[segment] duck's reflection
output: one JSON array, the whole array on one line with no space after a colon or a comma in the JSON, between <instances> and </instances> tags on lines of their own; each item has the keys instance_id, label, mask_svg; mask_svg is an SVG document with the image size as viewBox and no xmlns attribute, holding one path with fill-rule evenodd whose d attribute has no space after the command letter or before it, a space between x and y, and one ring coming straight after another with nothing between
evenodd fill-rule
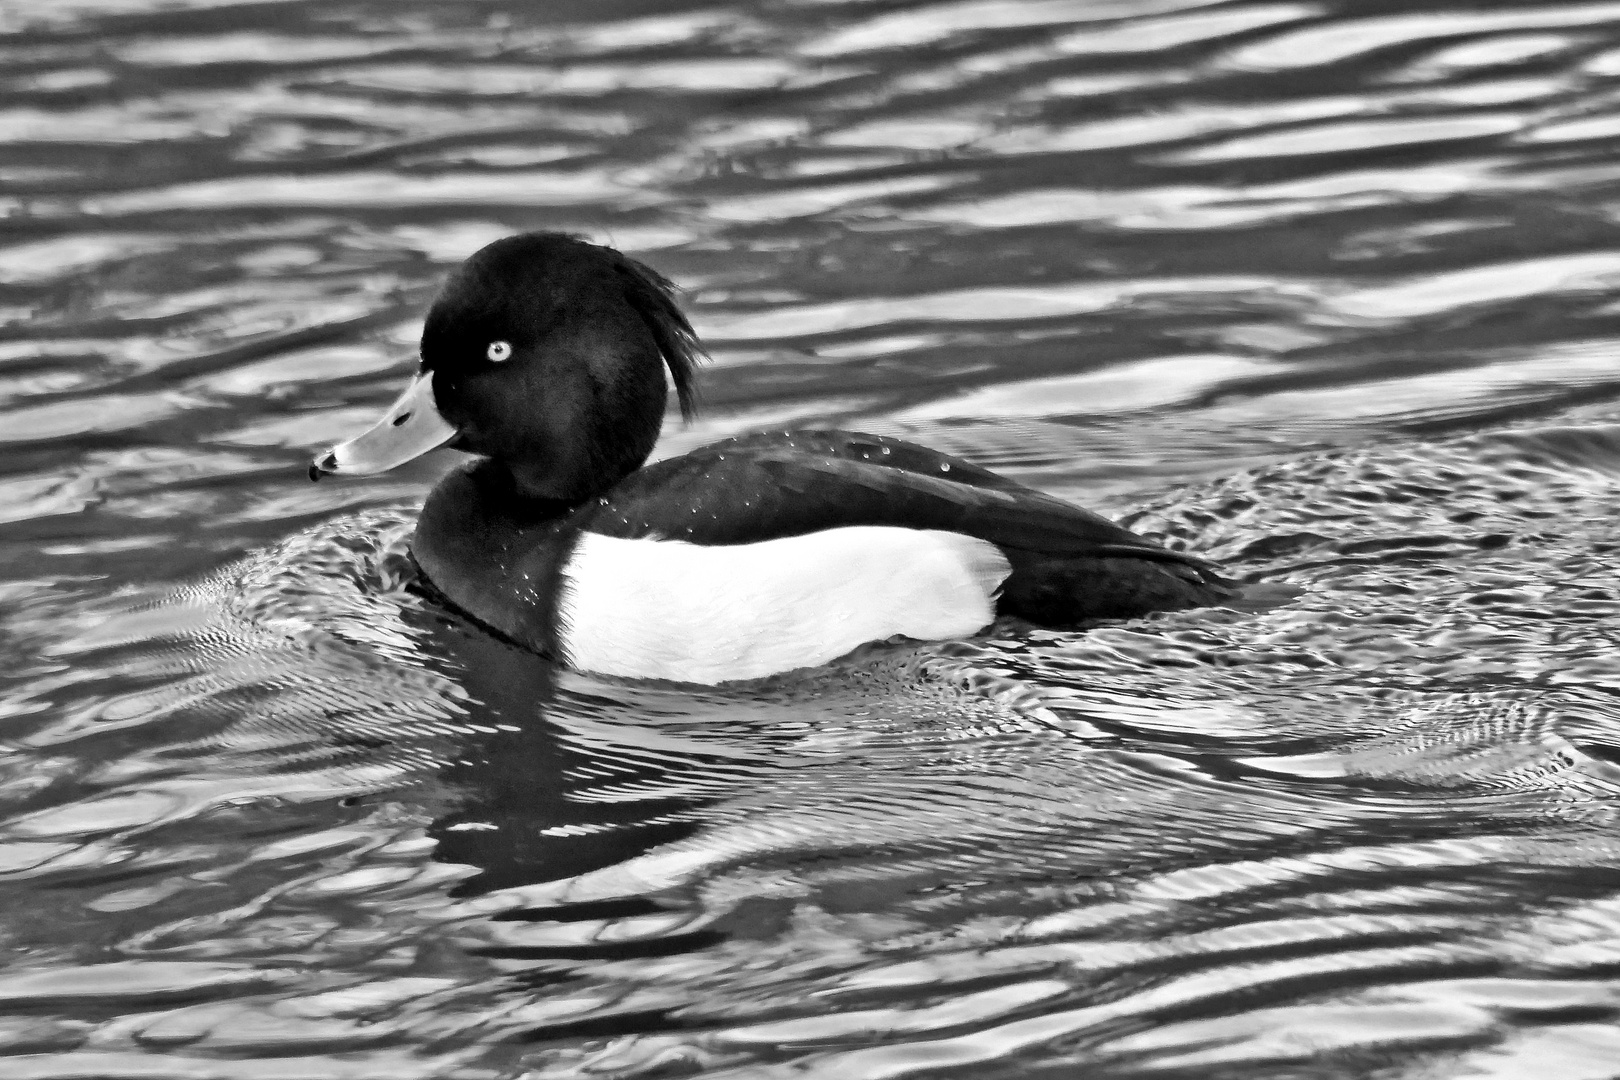
<instances>
[{"instance_id":1,"label":"duck's reflection","mask_svg":"<svg viewBox=\"0 0 1620 1080\"><path fill-rule=\"evenodd\" d=\"M673 780L673 774L702 766L701 760L658 755L611 754L612 748L583 743L556 722L559 670L553 661L509 644L459 620L423 614L431 654L467 693L467 734L438 774L452 806L429 826L440 860L476 867L481 872L458 885L457 896L572 877L626 860L696 831L692 813L711 798ZM599 707L610 712L616 703L604 699Z\"/></svg>"},{"instance_id":2,"label":"duck's reflection","mask_svg":"<svg viewBox=\"0 0 1620 1080\"><path fill-rule=\"evenodd\" d=\"M428 834L438 842L436 858L480 869L457 888L458 896L579 877L691 836L713 815L708 808L770 785L774 777L841 757L837 750L809 749L816 725L833 715L817 692L819 681L800 678L757 683L740 690L606 681L574 673L443 612L423 610L414 614L424 656L463 692L462 737L441 758L436 776L448 808L436 814Z\"/></svg>"}]
</instances>

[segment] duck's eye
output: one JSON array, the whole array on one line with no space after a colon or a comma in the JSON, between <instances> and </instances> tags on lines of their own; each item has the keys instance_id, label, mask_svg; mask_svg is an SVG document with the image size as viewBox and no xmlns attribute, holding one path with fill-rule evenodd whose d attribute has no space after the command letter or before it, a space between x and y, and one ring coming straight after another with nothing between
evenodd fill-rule
<instances>
[{"instance_id":1,"label":"duck's eye","mask_svg":"<svg viewBox=\"0 0 1620 1080\"><path fill-rule=\"evenodd\" d=\"M508 360L513 354L513 347L508 341L498 340L490 343L486 350L486 356L490 361L498 363Z\"/></svg>"}]
</instances>

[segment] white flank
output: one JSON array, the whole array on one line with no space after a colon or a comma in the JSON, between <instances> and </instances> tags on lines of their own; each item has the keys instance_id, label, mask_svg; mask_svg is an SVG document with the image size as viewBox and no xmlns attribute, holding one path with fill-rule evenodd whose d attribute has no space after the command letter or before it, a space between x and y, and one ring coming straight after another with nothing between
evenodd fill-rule
<instances>
[{"instance_id":1,"label":"white flank","mask_svg":"<svg viewBox=\"0 0 1620 1080\"><path fill-rule=\"evenodd\" d=\"M704 546L672 540L620 539L585 533L564 570L559 610L560 640L565 661L578 670L621 676L712 684L823 664L867 642L900 635L923 640L969 635L993 621L995 596L1011 567L991 542L946 531L860 525L744 545Z\"/></svg>"}]
</instances>

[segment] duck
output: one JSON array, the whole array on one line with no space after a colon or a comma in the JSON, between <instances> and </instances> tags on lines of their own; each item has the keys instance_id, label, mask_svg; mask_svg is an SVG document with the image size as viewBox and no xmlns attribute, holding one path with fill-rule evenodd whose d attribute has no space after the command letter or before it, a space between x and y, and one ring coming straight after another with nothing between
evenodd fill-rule
<instances>
[{"instance_id":1,"label":"duck","mask_svg":"<svg viewBox=\"0 0 1620 1080\"><path fill-rule=\"evenodd\" d=\"M474 455L435 484L420 510L409 550L429 592L485 629L575 670L604 676L712 685L819 667L869 643L900 639L928 641L972 637L1005 616L1054 629L1223 603L1239 591L1211 562L1155 543L1098 514L951 455L899 438L840 430L783 430L742 435L649 464L672 394L687 422L696 414L696 371L705 351L664 275L610 247L568 234L532 231L493 241L451 271L428 310L420 339L420 367L399 396L370 429L315 456L310 478L381 473L443 446Z\"/></svg>"}]
</instances>

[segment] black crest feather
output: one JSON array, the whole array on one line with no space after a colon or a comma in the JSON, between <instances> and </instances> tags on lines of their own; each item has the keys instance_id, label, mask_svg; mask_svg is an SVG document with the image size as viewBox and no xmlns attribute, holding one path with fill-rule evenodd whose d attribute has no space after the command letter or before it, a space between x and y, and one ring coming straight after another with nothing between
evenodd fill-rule
<instances>
[{"instance_id":1,"label":"black crest feather","mask_svg":"<svg viewBox=\"0 0 1620 1080\"><path fill-rule=\"evenodd\" d=\"M612 252L616 257L616 269L624 284L626 297L641 317L652 334L673 380L683 418L690 421L696 413L695 367L706 354L696 334L675 300L676 286L656 271L618 252Z\"/></svg>"}]
</instances>

